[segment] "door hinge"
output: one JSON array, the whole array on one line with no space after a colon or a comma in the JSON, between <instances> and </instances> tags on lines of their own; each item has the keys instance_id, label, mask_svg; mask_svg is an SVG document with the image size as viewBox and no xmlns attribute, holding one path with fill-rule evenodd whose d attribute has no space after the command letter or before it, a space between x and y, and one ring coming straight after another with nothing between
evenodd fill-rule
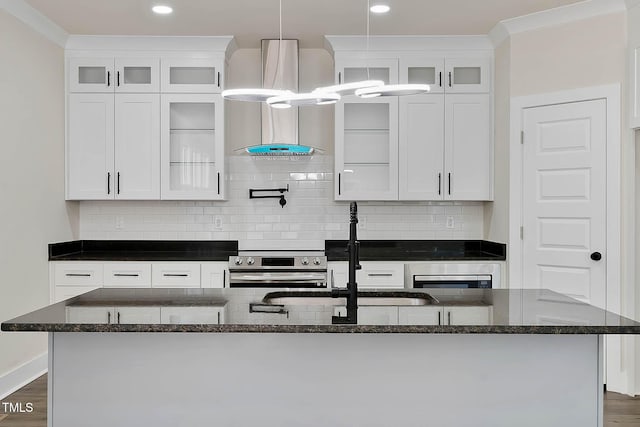
<instances>
[{"instance_id":1,"label":"door hinge","mask_svg":"<svg viewBox=\"0 0 640 427\"><path fill-rule=\"evenodd\" d=\"M521 144L524 144L524 131L521 131Z\"/></svg>"},{"instance_id":2,"label":"door hinge","mask_svg":"<svg viewBox=\"0 0 640 427\"><path fill-rule=\"evenodd\" d=\"M524 234L523 230L523 226L521 226L520 229L520 237L522 241Z\"/></svg>"}]
</instances>

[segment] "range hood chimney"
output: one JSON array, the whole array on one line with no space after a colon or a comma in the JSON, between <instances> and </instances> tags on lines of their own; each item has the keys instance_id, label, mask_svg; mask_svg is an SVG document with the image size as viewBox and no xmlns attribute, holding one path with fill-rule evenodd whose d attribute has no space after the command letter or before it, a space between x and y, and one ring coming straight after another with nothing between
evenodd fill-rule
<instances>
[{"instance_id":1,"label":"range hood chimney","mask_svg":"<svg viewBox=\"0 0 640 427\"><path fill-rule=\"evenodd\" d=\"M298 144L298 108L279 109L271 107L264 102L261 106L262 132L261 145L248 147L246 151L252 155L274 155L278 156L309 155L313 153L314 148ZM262 88L269 89L290 90L294 92L298 92L298 40L266 40L262 41Z\"/></svg>"}]
</instances>

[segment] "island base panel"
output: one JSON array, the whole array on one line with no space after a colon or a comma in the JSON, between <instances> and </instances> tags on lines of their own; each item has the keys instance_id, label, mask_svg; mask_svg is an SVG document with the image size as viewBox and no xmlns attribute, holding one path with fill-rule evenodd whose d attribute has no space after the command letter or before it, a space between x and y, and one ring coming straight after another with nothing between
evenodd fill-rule
<instances>
[{"instance_id":1,"label":"island base panel","mask_svg":"<svg viewBox=\"0 0 640 427\"><path fill-rule=\"evenodd\" d=\"M224 426L453 426L460 427L567 426L598 427L602 426L601 341L596 335L436 335L361 334L159 333L50 333L50 427L173 426L215 425Z\"/></svg>"}]
</instances>

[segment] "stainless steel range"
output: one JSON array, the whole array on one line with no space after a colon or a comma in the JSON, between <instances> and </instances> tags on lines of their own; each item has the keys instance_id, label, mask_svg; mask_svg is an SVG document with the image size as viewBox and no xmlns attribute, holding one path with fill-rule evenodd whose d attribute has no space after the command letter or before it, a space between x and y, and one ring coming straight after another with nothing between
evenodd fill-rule
<instances>
[{"instance_id":1,"label":"stainless steel range","mask_svg":"<svg viewBox=\"0 0 640 427\"><path fill-rule=\"evenodd\" d=\"M299 251L295 252L279 251L243 251L237 256L233 256L229 258L230 287L257 288L327 288L327 260L322 251Z\"/></svg>"}]
</instances>

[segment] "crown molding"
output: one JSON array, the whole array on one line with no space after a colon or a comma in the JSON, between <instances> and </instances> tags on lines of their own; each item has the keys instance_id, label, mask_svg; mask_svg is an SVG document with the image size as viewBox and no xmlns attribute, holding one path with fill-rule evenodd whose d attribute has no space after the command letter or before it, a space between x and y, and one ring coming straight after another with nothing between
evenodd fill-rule
<instances>
[{"instance_id":1,"label":"crown molding","mask_svg":"<svg viewBox=\"0 0 640 427\"><path fill-rule=\"evenodd\" d=\"M0 8L29 26L34 30L41 34L54 43L64 48L68 37L68 33L48 18L29 5L23 0L0 0Z\"/></svg>"},{"instance_id":2,"label":"crown molding","mask_svg":"<svg viewBox=\"0 0 640 427\"><path fill-rule=\"evenodd\" d=\"M559 25L603 15L620 12L624 12L630 3L640 4L640 0L585 0L580 2L531 14L505 20L501 21L493 28L489 34L494 46L497 46L509 37L518 33Z\"/></svg>"}]
</instances>

